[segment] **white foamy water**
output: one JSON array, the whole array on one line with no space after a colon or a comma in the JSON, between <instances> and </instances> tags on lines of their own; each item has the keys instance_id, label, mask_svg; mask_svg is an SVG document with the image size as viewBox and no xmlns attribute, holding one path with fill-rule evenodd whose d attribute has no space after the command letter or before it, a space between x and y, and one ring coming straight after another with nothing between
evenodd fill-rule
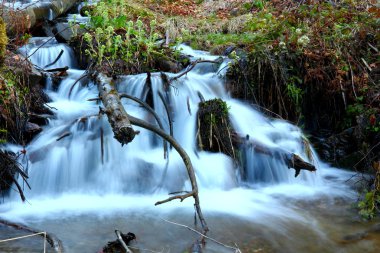
<instances>
[{"instance_id":1,"label":"white foamy water","mask_svg":"<svg viewBox=\"0 0 380 253\"><path fill-rule=\"evenodd\" d=\"M187 199L181 203L175 201L154 207L155 202L167 198L169 192L190 191L191 187L183 162L174 149L169 151L168 161L164 159L162 140L145 129L134 127L141 132L131 143L122 147L114 138L106 116L98 117L100 103L87 100L98 96L97 86L83 79L73 87L74 82L83 75L84 71L73 69L76 65L71 49L52 40L30 57L34 64L42 67L52 62L63 48L64 54L53 67L69 66L68 75L60 84L56 91L49 84L46 91L53 100L49 105L55 109L56 116L26 148L28 156L28 172L31 190L25 189L27 203L22 203L15 191L0 207L0 216L7 219L41 225L50 229L65 238L69 232L64 233L57 227L51 227L49 220L86 216L109 217L122 214L130 215L134 213L144 215L149 213L158 219L164 217L178 218L179 212L191 219L193 212L193 199ZM288 224L309 227L313 235L322 240L327 240L318 219L305 215L303 210L288 204L294 202L320 200L334 202L335 198L351 199L354 195L351 189L341 182L349 177L349 173L329 167L313 155L313 162L317 168L317 172L302 171L296 179L294 169L289 169L282 159L258 153L250 148L242 149L244 168L239 168L231 158L223 154L216 154L197 150L196 135L197 131L196 114L200 100L198 91L207 99L221 98L227 102L231 122L237 133L272 149L294 153L307 160L302 133L299 128L287 122L268 118L248 105L229 96L225 89L221 69L225 69L225 63L218 67L211 63L203 64L171 84L169 88L164 88L160 73L152 73L152 95L154 108L163 123L165 131L170 133L166 110L157 93L162 92L168 105L173 121L174 137L187 151L193 164L200 191L201 206L206 217L227 216L251 222L275 233L286 235L290 228ZM119 77L117 84L118 90L144 100L147 95L146 74ZM155 119L135 102L123 99L125 107L129 114L155 124ZM215 60L219 57L185 47L183 52L197 58ZM29 56L47 38L37 38L20 51ZM175 76L167 72L168 77ZM241 171L246 171L243 178ZM20 147L12 147L15 151ZM63 135L67 136L57 141Z\"/></svg>"}]
</instances>

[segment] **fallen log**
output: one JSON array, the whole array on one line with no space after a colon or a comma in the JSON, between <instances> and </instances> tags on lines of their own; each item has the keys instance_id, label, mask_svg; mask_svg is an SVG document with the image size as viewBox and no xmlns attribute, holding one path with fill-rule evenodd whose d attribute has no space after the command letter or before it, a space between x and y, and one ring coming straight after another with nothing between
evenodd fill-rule
<instances>
[{"instance_id":1,"label":"fallen log","mask_svg":"<svg viewBox=\"0 0 380 253\"><path fill-rule=\"evenodd\" d=\"M99 94L105 108L104 111L107 114L108 120L112 128L114 134L114 138L119 141L122 145L127 144L133 140L135 136L138 132L134 131L131 124L127 113L124 108L122 104L118 93L112 83L112 79L107 77L102 74L98 72L93 72L90 76L95 82L98 86Z\"/></svg>"},{"instance_id":2,"label":"fallen log","mask_svg":"<svg viewBox=\"0 0 380 253\"><path fill-rule=\"evenodd\" d=\"M298 155L282 149L278 148L268 147L263 144L249 138L249 136L243 137L235 132L231 135L234 146L247 147L252 148L255 152L273 157L273 158L283 160L289 168L295 169L295 178L299 175L301 170L306 170L312 172L317 170L315 165L305 161Z\"/></svg>"},{"instance_id":3,"label":"fallen log","mask_svg":"<svg viewBox=\"0 0 380 253\"><path fill-rule=\"evenodd\" d=\"M28 3L19 5L14 8L11 4L5 5L3 17L5 22L7 23L7 29L10 33L15 32L24 32L33 27L40 21L46 19L53 19L65 13L76 4L79 0L54 0L50 1L38 1L32 4ZM23 29L20 31L21 27Z\"/></svg>"}]
</instances>

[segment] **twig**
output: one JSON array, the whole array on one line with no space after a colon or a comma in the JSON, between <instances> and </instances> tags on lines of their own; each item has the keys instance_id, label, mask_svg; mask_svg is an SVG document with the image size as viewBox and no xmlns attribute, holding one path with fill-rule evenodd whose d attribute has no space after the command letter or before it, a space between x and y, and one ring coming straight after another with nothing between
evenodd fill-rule
<instances>
[{"instance_id":1,"label":"twig","mask_svg":"<svg viewBox=\"0 0 380 253\"><path fill-rule=\"evenodd\" d=\"M103 165L104 163L104 134L102 126L100 129L100 136L101 152L101 161Z\"/></svg>"},{"instance_id":2,"label":"twig","mask_svg":"<svg viewBox=\"0 0 380 253\"><path fill-rule=\"evenodd\" d=\"M62 49L59 54L56 58L52 63L48 64L42 68L44 68L44 69L49 67L53 65L60 59L64 52L64 50Z\"/></svg>"},{"instance_id":3,"label":"twig","mask_svg":"<svg viewBox=\"0 0 380 253\"><path fill-rule=\"evenodd\" d=\"M359 162L361 162L370 154L373 149L380 145L380 142L379 142L371 148L363 157L364 158L362 158L352 167L356 168L357 165L361 163Z\"/></svg>"},{"instance_id":4,"label":"twig","mask_svg":"<svg viewBox=\"0 0 380 253\"><path fill-rule=\"evenodd\" d=\"M176 195L174 196L161 201L156 202L155 205L158 205L169 202L176 199L180 199L181 202L187 198L193 196L194 196L195 192L193 191L191 191L186 194L180 195Z\"/></svg>"},{"instance_id":5,"label":"twig","mask_svg":"<svg viewBox=\"0 0 380 253\"><path fill-rule=\"evenodd\" d=\"M65 132L56 139L56 141L59 141L64 138L72 134L70 133L72 132L67 132L69 131Z\"/></svg>"},{"instance_id":6,"label":"twig","mask_svg":"<svg viewBox=\"0 0 380 253\"><path fill-rule=\"evenodd\" d=\"M188 95L187 100L187 105L188 111L191 117L192 114L191 111L190 103L190 99Z\"/></svg>"},{"instance_id":7,"label":"twig","mask_svg":"<svg viewBox=\"0 0 380 253\"><path fill-rule=\"evenodd\" d=\"M367 68L371 73L372 69L367 62L366 62L364 58L361 58L362 61Z\"/></svg>"},{"instance_id":8,"label":"twig","mask_svg":"<svg viewBox=\"0 0 380 253\"><path fill-rule=\"evenodd\" d=\"M55 251L55 252L59 253L63 253L64 251L64 249L62 245L62 242L52 234L48 233L45 235L40 234L45 237L46 235L46 240ZM20 224L14 223L5 220L1 220L0 218L0 224L2 224L9 227L12 227L18 230L21 230L33 233L40 233L40 231L37 231L33 229Z\"/></svg>"},{"instance_id":9,"label":"twig","mask_svg":"<svg viewBox=\"0 0 380 253\"><path fill-rule=\"evenodd\" d=\"M355 90L354 81L354 74L349 60L348 62L350 70L351 78L351 83L353 91L355 98L357 98L357 95Z\"/></svg>"},{"instance_id":10,"label":"twig","mask_svg":"<svg viewBox=\"0 0 380 253\"><path fill-rule=\"evenodd\" d=\"M174 77L169 78L169 82L175 81L176 80L190 72L198 63L212 63L219 64L220 62L218 61L204 60L199 59L195 61L190 64L185 71L178 75Z\"/></svg>"},{"instance_id":11,"label":"twig","mask_svg":"<svg viewBox=\"0 0 380 253\"><path fill-rule=\"evenodd\" d=\"M366 43L377 53L380 51L378 49L369 43Z\"/></svg>"},{"instance_id":12,"label":"twig","mask_svg":"<svg viewBox=\"0 0 380 253\"><path fill-rule=\"evenodd\" d=\"M158 94L161 100L161 101L163 104L167 115L169 127L170 136L173 137L173 123L169 109L169 108L164 98L163 94L159 91L158 90ZM170 143L170 148L172 148L172 146Z\"/></svg>"},{"instance_id":13,"label":"twig","mask_svg":"<svg viewBox=\"0 0 380 253\"><path fill-rule=\"evenodd\" d=\"M72 28L73 27L69 25L69 26L61 30L54 34L37 48L34 51L34 52L29 55L26 56L24 60L25 61L33 55L41 48L45 45L50 41L55 38L55 36L59 34L64 31Z\"/></svg>"},{"instance_id":14,"label":"twig","mask_svg":"<svg viewBox=\"0 0 380 253\"><path fill-rule=\"evenodd\" d=\"M63 67L51 69L45 70L43 71L47 72L63 72L68 70L70 68L67 66Z\"/></svg>"},{"instance_id":15,"label":"twig","mask_svg":"<svg viewBox=\"0 0 380 253\"><path fill-rule=\"evenodd\" d=\"M205 98L204 97L200 91L197 91L197 94L200 100L200 102L203 102L201 103L205 102Z\"/></svg>"},{"instance_id":16,"label":"twig","mask_svg":"<svg viewBox=\"0 0 380 253\"><path fill-rule=\"evenodd\" d=\"M125 249L126 253L133 253L128 247L125 243L122 238L119 230L115 230L115 232L117 236L118 240L124 249Z\"/></svg>"},{"instance_id":17,"label":"twig","mask_svg":"<svg viewBox=\"0 0 380 253\"><path fill-rule=\"evenodd\" d=\"M227 245L221 242L217 241L217 240L207 236L204 234L190 227L183 224L178 223L164 219L162 219L163 221L179 226L186 228L198 234L199 235L216 243L227 248L232 249L236 252L241 252L239 248Z\"/></svg>"},{"instance_id":18,"label":"twig","mask_svg":"<svg viewBox=\"0 0 380 253\"><path fill-rule=\"evenodd\" d=\"M150 106L145 102L133 96L123 93L118 96L121 98L126 98L134 101L138 103L149 112L153 115L157 122L157 123L162 130L164 131L164 128L160 118L151 106ZM164 151L164 157L166 160L168 152L167 149L167 143L164 139L163 141Z\"/></svg>"},{"instance_id":19,"label":"twig","mask_svg":"<svg viewBox=\"0 0 380 253\"><path fill-rule=\"evenodd\" d=\"M68 97L70 98L72 92L75 85L80 81L86 77L87 77L87 72L86 72L74 82L69 91Z\"/></svg>"}]
</instances>

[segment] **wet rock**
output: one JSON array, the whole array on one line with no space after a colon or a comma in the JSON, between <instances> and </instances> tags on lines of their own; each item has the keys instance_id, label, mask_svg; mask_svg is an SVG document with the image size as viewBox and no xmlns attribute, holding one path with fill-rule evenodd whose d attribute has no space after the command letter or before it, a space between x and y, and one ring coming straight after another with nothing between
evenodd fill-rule
<instances>
[{"instance_id":1,"label":"wet rock","mask_svg":"<svg viewBox=\"0 0 380 253\"><path fill-rule=\"evenodd\" d=\"M333 135L327 138L314 139L314 143L319 154L323 159L336 165L342 167L350 168L361 159L362 155L358 152L358 148L361 140L358 127L354 127L347 129L338 134Z\"/></svg>"},{"instance_id":2,"label":"wet rock","mask_svg":"<svg viewBox=\"0 0 380 253\"><path fill-rule=\"evenodd\" d=\"M353 242L358 241L364 239L368 236L368 233L366 232L358 232L358 233L347 235L342 238L344 243L345 241L346 243L350 242Z\"/></svg>"},{"instance_id":3,"label":"wet rock","mask_svg":"<svg viewBox=\"0 0 380 253\"><path fill-rule=\"evenodd\" d=\"M125 252L124 248L118 240L113 241L109 242L108 243L99 253L114 253ZM126 234L120 233L122 239L126 245L129 245L131 241L135 240L136 238L135 234L130 232L129 232Z\"/></svg>"},{"instance_id":4,"label":"wet rock","mask_svg":"<svg viewBox=\"0 0 380 253\"><path fill-rule=\"evenodd\" d=\"M42 128L38 125L34 123L28 122L27 123L25 127L25 132L26 134L35 135L42 131Z\"/></svg>"}]
</instances>

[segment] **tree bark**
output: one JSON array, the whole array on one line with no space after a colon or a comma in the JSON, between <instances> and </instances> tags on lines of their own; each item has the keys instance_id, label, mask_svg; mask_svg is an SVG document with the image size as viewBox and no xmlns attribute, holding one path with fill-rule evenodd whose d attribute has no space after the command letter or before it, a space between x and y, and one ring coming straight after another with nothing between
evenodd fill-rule
<instances>
[{"instance_id":1,"label":"tree bark","mask_svg":"<svg viewBox=\"0 0 380 253\"><path fill-rule=\"evenodd\" d=\"M114 133L114 138L118 140L122 145L127 144L133 140L135 136L138 132L135 132L129 120L128 115L123 106L120 100L119 94L114 87L112 83L112 79L107 77L102 74L98 72L91 73L91 78L95 81L98 87L100 97L102 101L105 108L105 113L107 114L108 120L111 126Z\"/></svg>"}]
</instances>

